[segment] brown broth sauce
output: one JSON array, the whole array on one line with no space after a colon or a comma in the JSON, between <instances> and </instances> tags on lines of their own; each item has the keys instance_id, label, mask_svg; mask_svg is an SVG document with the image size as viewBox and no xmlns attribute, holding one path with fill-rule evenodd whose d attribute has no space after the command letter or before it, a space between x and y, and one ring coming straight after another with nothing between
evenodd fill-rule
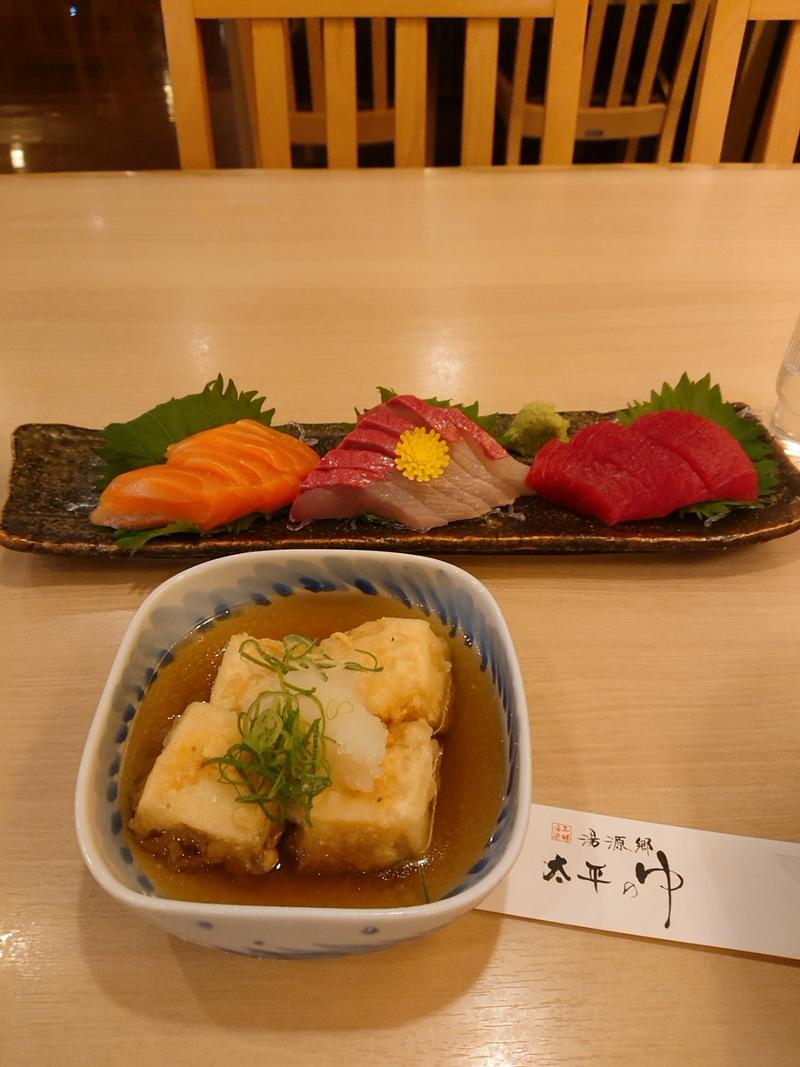
<instances>
[{"instance_id":1,"label":"brown broth sauce","mask_svg":"<svg viewBox=\"0 0 800 1067\"><path fill-rule=\"evenodd\" d=\"M430 900L438 899L457 885L480 855L500 812L505 782L505 756L500 707L489 672L480 671L480 659L459 634L452 638L435 617L428 618L434 629L448 640L453 661L455 701L447 732L437 737L442 745L441 778L424 878ZM126 828L132 813L133 803L158 755L170 726L191 701L207 700L223 649L231 635L245 631L257 637L281 638L291 632L318 638L385 616L427 618L421 612L390 599L343 593L297 595L267 606L252 605L189 635L174 651L174 661L161 669L142 700L129 739L121 776L121 812ZM232 874L221 868L178 874L139 846L128 830L131 845L140 868L164 896L179 899L242 904L347 907L396 907L425 902L425 892L419 868L412 864L396 871L323 875L298 872L287 859L268 875Z\"/></svg>"}]
</instances>

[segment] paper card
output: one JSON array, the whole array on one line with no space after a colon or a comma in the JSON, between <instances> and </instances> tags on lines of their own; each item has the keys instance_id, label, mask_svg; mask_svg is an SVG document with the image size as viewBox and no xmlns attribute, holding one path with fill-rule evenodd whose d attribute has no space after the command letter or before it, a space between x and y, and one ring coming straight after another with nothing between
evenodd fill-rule
<instances>
[{"instance_id":1,"label":"paper card","mask_svg":"<svg viewBox=\"0 0 800 1067\"><path fill-rule=\"evenodd\" d=\"M479 907L505 914L622 933L796 959L800 957L800 844L688 829L534 804L523 850L508 876Z\"/></svg>"}]
</instances>

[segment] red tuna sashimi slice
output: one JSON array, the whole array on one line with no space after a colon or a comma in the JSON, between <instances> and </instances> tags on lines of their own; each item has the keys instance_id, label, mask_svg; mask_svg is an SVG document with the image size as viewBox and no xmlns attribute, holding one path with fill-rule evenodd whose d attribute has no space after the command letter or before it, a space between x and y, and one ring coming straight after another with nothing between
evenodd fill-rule
<instances>
[{"instance_id":1,"label":"red tuna sashimi slice","mask_svg":"<svg viewBox=\"0 0 800 1067\"><path fill-rule=\"evenodd\" d=\"M731 433L717 423L693 412L668 410L643 414L632 425L635 430L680 455L696 472L708 490L706 500L756 500L759 493L758 472L741 445Z\"/></svg>"},{"instance_id":2,"label":"red tuna sashimi slice","mask_svg":"<svg viewBox=\"0 0 800 1067\"><path fill-rule=\"evenodd\" d=\"M549 441L538 451L528 477L528 485L546 499L576 512L597 517L610 525L637 518L654 517L641 514L643 489L640 481L614 464L583 454L571 448L570 444L554 439Z\"/></svg>"},{"instance_id":3,"label":"red tuna sashimi slice","mask_svg":"<svg viewBox=\"0 0 800 1067\"><path fill-rule=\"evenodd\" d=\"M596 459L608 462L626 471L642 484L641 518L652 518L665 516L679 508L708 498L708 490L691 466L677 453L638 433L635 427L627 428L615 422L604 420L581 429L571 440L570 447Z\"/></svg>"},{"instance_id":4,"label":"red tuna sashimi slice","mask_svg":"<svg viewBox=\"0 0 800 1067\"><path fill-rule=\"evenodd\" d=\"M551 440L537 454L528 477L528 484L545 498L582 513L594 515L611 524L622 521L662 517L682 506L709 500L730 499L755 499L759 493L757 471L737 441L721 426L693 413L668 411L643 415L629 428L605 420L579 431L568 444Z\"/></svg>"}]
</instances>

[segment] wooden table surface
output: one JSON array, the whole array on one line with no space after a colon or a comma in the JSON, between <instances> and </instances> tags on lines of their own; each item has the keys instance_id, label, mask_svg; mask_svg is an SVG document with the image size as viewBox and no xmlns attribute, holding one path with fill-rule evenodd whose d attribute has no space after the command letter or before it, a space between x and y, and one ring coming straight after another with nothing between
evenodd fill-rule
<instances>
[{"instance_id":1,"label":"wooden table surface","mask_svg":"<svg viewBox=\"0 0 800 1067\"><path fill-rule=\"evenodd\" d=\"M800 305L800 169L612 169L561 171L52 176L0 178L0 261L2 265L2 438L24 422L66 422L90 427L129 418L164 399L196 390L220 372L265 393L281 419L338 420L377 400L376 384L512 410L528 399L546 399L565 409L612 409L681 374L711 372L729 397L769 411L778 364ZM475 913L427 939L372 956L308 962L241 959L183 943L128 914L101 891L83 867L73 832L73 791L79 757L102 685L130 617L145 595L184 564L52 558L0 551L2 719L0 919L0 1056L5 1064L202 1063L229 1056L239 1062L443 1064L796 1064L800 1045L800 968L789 963ZM533 728L534 796L538 802L699 828L799 841L800 538L796 535L727 554L685 556L460 558L454 560L487 584L505 613L520 654ZM10 456L3 446L0 477L5 485Z\"/></svg>"}]
</instances>

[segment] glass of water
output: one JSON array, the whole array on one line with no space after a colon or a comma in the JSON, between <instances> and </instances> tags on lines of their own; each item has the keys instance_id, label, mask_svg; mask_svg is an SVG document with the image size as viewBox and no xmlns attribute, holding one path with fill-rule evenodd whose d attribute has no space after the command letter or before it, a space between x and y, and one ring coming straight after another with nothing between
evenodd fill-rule
<instances>
[{"instance_id":1,"label":"glass of water","mask_svg":"<svg viewBox=\"0 0 800 1067\"><path fill-rule=\"evenodd\" d=\"M798 318L779 371L776 385L777 399L771 422L771 429L787 453L795 463L800 463L800 318Z\"/></svg>"}]
</instances>

